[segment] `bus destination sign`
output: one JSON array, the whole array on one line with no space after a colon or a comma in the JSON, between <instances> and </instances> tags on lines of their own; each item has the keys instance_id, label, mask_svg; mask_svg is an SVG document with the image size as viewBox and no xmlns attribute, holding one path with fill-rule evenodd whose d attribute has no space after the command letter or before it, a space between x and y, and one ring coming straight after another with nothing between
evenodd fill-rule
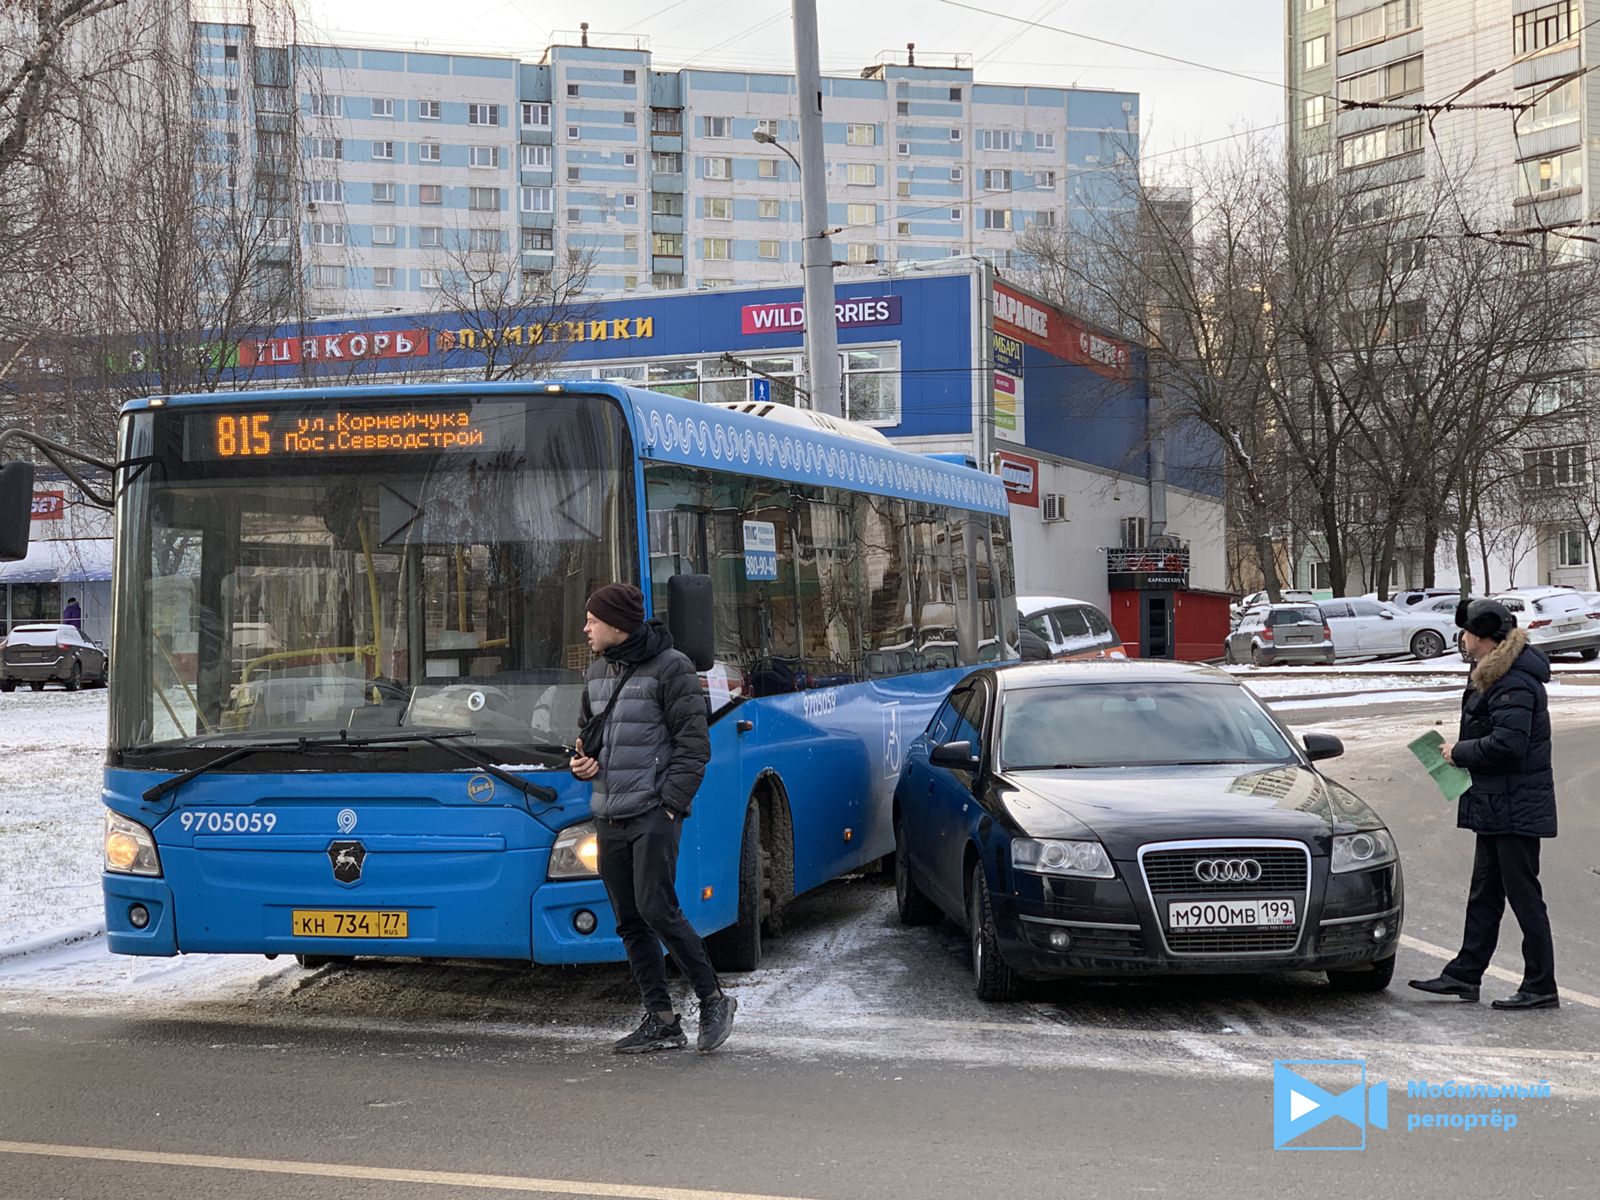
<instances>
[{"instance_id":1,"label":"bus destination sign","mask_svg":"<svg viewBox=\"0 0 1600 1200\"><path fill-rule=\"evenodd\" d=\"M477 453L521 452L525 444L526 408L519 404L480 404L443 405L290 405L268 409L185 414L184 447L189 460L277 460L464 452Z\"/></svg>"}]
</instances>

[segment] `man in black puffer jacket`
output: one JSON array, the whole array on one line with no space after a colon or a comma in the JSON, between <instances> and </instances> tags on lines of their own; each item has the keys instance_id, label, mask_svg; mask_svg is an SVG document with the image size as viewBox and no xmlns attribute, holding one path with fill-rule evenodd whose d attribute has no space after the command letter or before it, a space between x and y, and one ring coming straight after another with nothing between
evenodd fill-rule
<instances>
[{"instance_id":1,"label":"man in black puffer jacket","mask_svg":"<svg viewBox=\"0 0 1600 1200\"><path fill-rule=\"evenodd\" d=\"M696 990L701 1010L698 1050L715 1050L729 1035L737 1001L723 993L702 941L678 905L675 880L681 830L710 758L706 698L691 660L675 649L667 626L658 619L645 620L642 593L633 585L610 583L588 599L585 632L591 649L602 656L588 670L580 706L581 730L571 768L576 779L593 781L592 806L598 841L598 869L616 917L616 927L647 1010L639 1029L613 1045L620 1054L683 1047L687 1040L668 991L662 953L663 944Z\"/></svg>"},{"instance_id":2,"label":"man in black puffer jacket","mask_svg":"<svg viewBox=\"0 0 1600 1200\"><path fill-rule=\"evenodd\" d=\"M1410 981L1413 988L1476 1002L1481 980L1494 952L1505 907L1508 901L1523 933L1524 978L1516 994L1493 1003L1496 1009L1558 1008L1551 929L1538 876L1541 839L1556 837L1556 803L1551 757L1551 731L1545 686L1551 676L1546 656L1529 646L1527 636L1506 606L1492 600L1476 600L1458 605L1456 623L1462 630L1462 648L1475 662L1463 700L1458 742L1441 749L1447 760L1470 771L1472 784L1459 800L1458 825L1478 835L1461 951L1436 979Z\"/></svg>"}]
</instances>

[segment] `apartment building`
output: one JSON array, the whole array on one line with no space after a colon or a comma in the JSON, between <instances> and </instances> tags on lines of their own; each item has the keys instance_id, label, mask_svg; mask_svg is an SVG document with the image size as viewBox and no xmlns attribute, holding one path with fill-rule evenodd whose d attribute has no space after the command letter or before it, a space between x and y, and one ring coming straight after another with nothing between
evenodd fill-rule
<instances>
[{"instance_id":1,"label":"apartment building","mask_svg":"<svg viewBox=\"0 0 1600 1200\"><path fill-rule=\"evenodd\" d=\"M197 25L198 60L219 114L233 120L259 156L291 135L300 142L304 216L273 227L279 260L304 270L311 314L427 307L437 299L450 265L466 254L534 283L573 252L592 260L589 291L607 293L799 281L802 228L798 171L784 149L799 153L795 83L790 75L718 70L657 69L647 48L552 45L536 63L507 55L436 54L356 47L259 45L249 25ZM823 82L831 225L843 277L887 263L981 256L1005 263L1020 231L1032 225L1070 225L1102 207L1120 205L1138 165L1139 109L1136 93L980 83L966 67L885 64Z\"/></svg>"}]
</instances>

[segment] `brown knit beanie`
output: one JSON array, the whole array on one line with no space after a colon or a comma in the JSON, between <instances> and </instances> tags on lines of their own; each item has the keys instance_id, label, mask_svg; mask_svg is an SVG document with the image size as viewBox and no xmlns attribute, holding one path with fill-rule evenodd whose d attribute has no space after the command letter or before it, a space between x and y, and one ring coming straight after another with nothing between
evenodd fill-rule
<instances>
[{"instance_id":1,"label":"brown knit beanie","mask_svg":"<svg viewBox=\"0 0 1600 1200\"><path fill-rule=\"evenodd\" d=\"M587 612L607 624L626 633L632 633L644 620L643 594L636 586L624 583L611 583L601 587L590 596L586 605Z\"/></svg>"}]
</instances>

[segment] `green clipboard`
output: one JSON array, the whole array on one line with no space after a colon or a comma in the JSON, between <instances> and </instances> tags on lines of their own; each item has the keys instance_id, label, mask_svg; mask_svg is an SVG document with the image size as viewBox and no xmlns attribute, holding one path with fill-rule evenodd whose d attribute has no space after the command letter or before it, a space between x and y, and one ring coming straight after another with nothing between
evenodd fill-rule
<instances>
[{"instance_id":1,"label":"green clipboard","mask_svg":"<svg viewBox=\"0 0 1600 1200\"><path fill-rule=\"evenodd\" d=\"M1439 731L1431 730L1408 743L1408 747L1434 780L1447 800L1455 801L1471 787L1472 780L1469 772L1446 761L1440 751L1445 742Z\"/></svg>"}]
</instances>

